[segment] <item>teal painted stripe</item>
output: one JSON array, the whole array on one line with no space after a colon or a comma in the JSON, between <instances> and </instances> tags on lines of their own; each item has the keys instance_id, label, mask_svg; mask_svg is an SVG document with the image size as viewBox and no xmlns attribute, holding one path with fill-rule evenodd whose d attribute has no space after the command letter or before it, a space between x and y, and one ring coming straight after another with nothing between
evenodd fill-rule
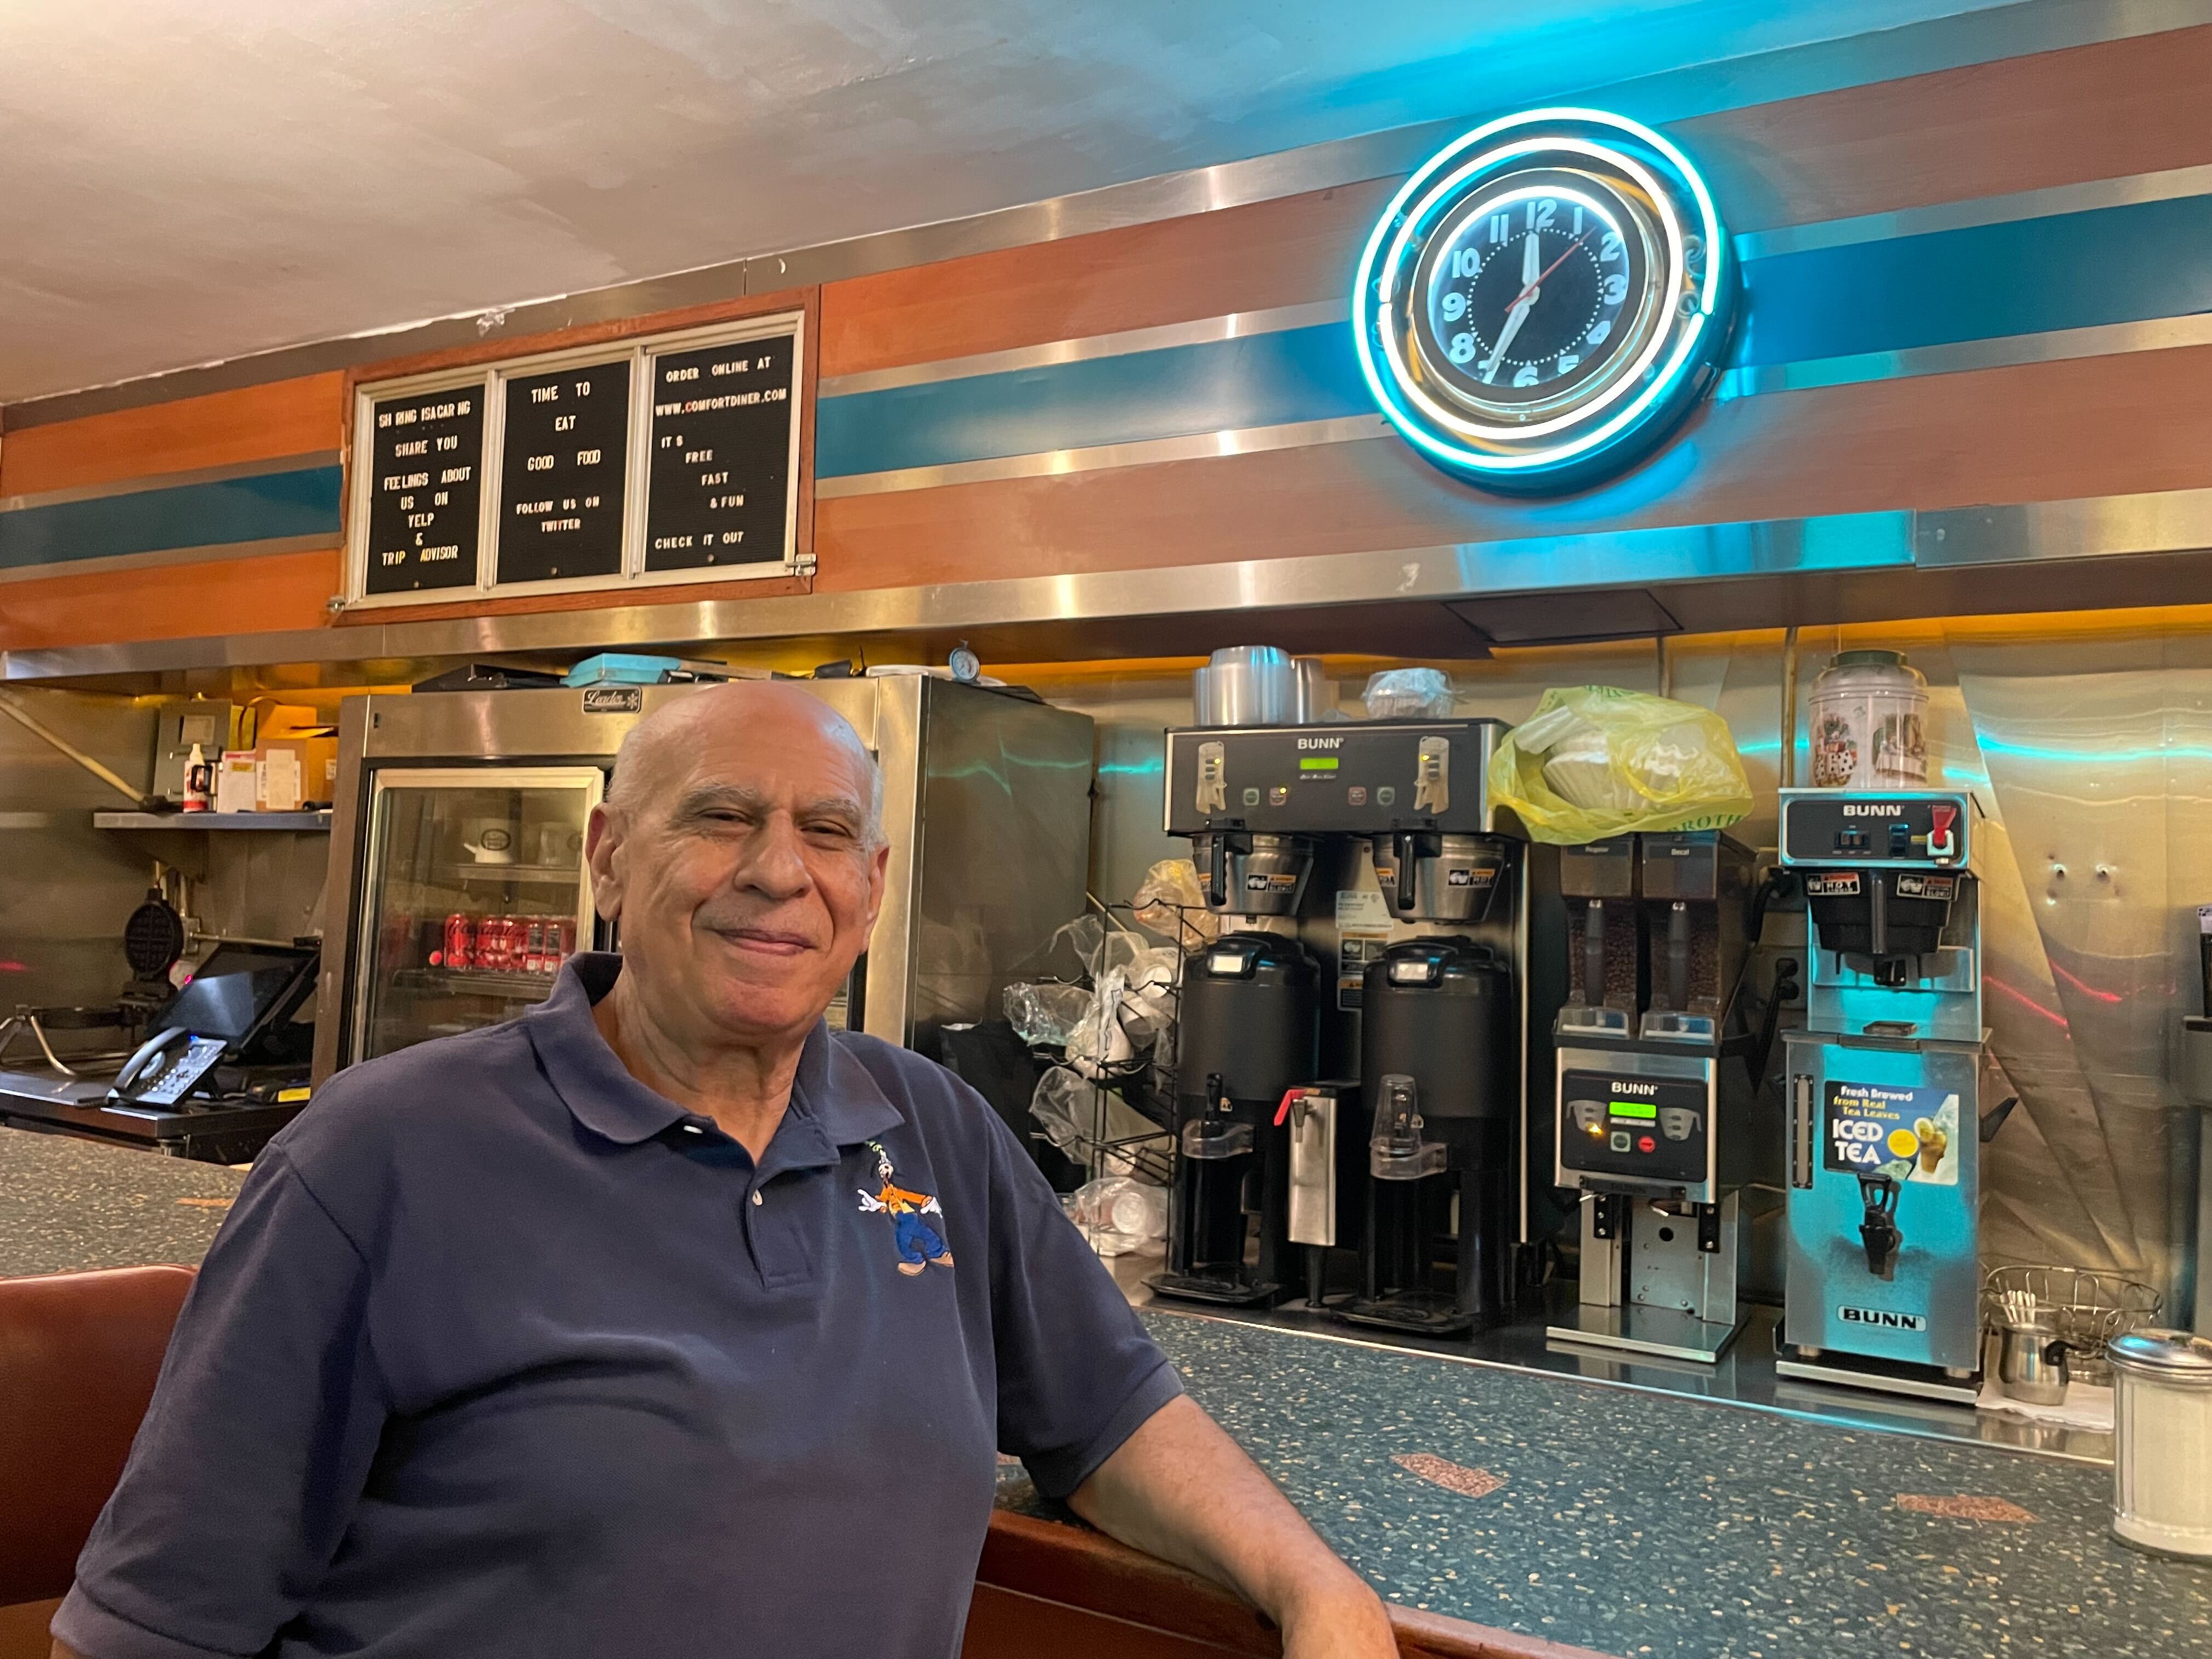
<instances>
[{"instance_id":1,"label":"teal painted stripe","mask_svg":"<svg viewBox=\"0 0 2212 1659\"><path fill-rule=\"evenodd\" d=\"M2212 313L2212 195L2199 195L1910 234L1770 256L1746 262L1747 315L1735 343L1733 366L1769 368ZM1311 327L821 398L817 412L817 476L823 480L1372 413L1346 326Z\"/></svg>"},{"instance_id":2,"label":"teal painted stripe","mask_svg":"<svg viewBox=\"0 0 2212 1659\"><path fill-rule=\"evenodd\" d=\"M335 537L341 527L342 470L331 465L32 507L0 514L0 569L66 564L78 561L325 534Z\"/></svg>"}]
</instances>

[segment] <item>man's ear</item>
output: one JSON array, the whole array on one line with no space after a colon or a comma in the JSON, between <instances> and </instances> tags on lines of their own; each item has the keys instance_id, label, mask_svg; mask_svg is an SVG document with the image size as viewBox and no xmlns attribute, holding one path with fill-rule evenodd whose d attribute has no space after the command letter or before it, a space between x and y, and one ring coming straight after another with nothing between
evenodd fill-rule
<instances>
[{"instance_id":1,"label":"man's ear","mask_svg":"<svg viewBox=\"0 0 2212 1659\"><path fill-rule=\"evenodd\" d=\"M622 812L604 802L592 807L586 828L585 854L591 881L595 912L609 921L618 919L623 887L622 860L618 857L627 827Z\"/></svg>"}]
</instances>

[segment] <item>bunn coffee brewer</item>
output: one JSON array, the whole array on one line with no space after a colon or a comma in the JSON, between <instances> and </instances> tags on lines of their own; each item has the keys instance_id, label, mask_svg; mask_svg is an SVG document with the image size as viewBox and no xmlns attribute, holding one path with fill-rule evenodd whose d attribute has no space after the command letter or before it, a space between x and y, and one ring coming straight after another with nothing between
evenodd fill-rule
<instances>
[{"instance_id":1,"label":"bunn coffee brewer","mask_svg":"<svg viewBox=\"0 0 2212 1659\"><path fill-rule=\"evenodd\" d=\"M1297 938L1323 967L1313 1068L1275 1111L1289 1145L1287 1241L1304 1249L1309 1303L1322 1302L1334 1252L1341 1291L1328 1305L1361 1321L1431 1334L1500 1316L1511 1247L1529 1236L1522 1169L1526 1081L1529 848L1491 811L1484 779L1502 724L1455 720L1181 729L1167 733L1165 829L1189 839L1208 906L1232 918L1252 904L1278 907L1250 927ZM1212 1039L1194 1030L1188 989L1183 1002L1184 1052L1210 1052ZM1299 849L1310 849L1310 878L1294 897ZM1203 1084L1179 1056L1177 1091ZM1482 1196L1471 1204L1459 1192L1468 1182Z\"/></svg>"},{"instance_id":2,"label":"bunn coffee brewer","mask_svg":"<svg viewBox=\"0 0 2212 1659\"><path fill-rule=\"evenodd\" d=\"M1148 1282L1156 1294L1223 1304L1273 1304L1283 1292L1287 1268L1290 1135L1280 1109L1286 1093L1315 1077L1316 963L1296 939L1266 932L1235 930L1189 956L1183 968L1176 1097L1176 1161L1165 1271ZM1282 890L1283 908L1294 910L1303 871L1295 887ZM1246 1261L1254 1219L1258 1223L1256 1259Z\"/></svg>"},{"instance_id":3,"label":"bunn coffee brewer","mask_svg":"<svg viewBox=\"0 0 2212 1659\"><path fill-rule=\"evenodd\" d=\"M1555 1024L1558 1121L1556 1182L1580 1194L1580 1304L1547 1334L1561 1340L1711 1363L1741 1329L1737 1290L1744 1242L1740 1196L1752 1163L1750 1115L1757 1042L1742 1021L1739 1001L1754 860L1750 851L1717 830L1637 834L1561 851L1560 881L1567 913L1570 989Z\"/></svg>"},{"instance_id":4,"label":"bunn coffee brewer","mask_svg":"<svg viewBox=\"0 0 2212 1659\"><path fill-rule=\"evenodd\" d=\"M1781 1375L1971 1401L1979 1366L1978 1145L1995 1132L2010 1103L1984 1117L1980 1109L1985 1054L1972 798L1964 791L1783 791L1780 804L1780 858L1803 876L1813 958L1804 1030L1787 1036L1789 1126L1784 1340L1795 1352L1777 1364Z\"/></svg>"}]
</instances>

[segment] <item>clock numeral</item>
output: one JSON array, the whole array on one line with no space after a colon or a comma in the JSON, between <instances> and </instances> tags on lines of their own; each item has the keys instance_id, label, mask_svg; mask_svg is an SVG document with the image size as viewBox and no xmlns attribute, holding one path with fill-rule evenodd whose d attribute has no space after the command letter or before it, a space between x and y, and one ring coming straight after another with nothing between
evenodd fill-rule
<instances>
[{"instance_id":1,"label":"clock numeral","mask_svg":"<svg viewBox=\"0 0 2212 1659\"><path fill-rule=\"evenodd\" d=\"M1448 359L1454 364L1463 365L1473 361L1476 354L1476 344L1471 332L1462 331L1453 336L1448 349Z\"/></svg>"},{"instance_id":2,"label":"clock numeral","mask_svg":"<svg viewBox=\"0 0 2212 1659\"><path fill-rule=\"evenodd\" d=\"M1627 287L1627 280L1625 275L1613 274L1604 278L1603 289L1603 302L1610 306L1621 304L1625 301Z\"/></svg>"},{"instance_id":3,"label":"clock numeral","mask_svg":"<svg viewBox=\"0 0 2212 1659\"><path fill-rule=\"evenodd\" d=\"M1587 347L1595 348L1601 344L1610 336L1612 326L1611 319L1601 319L1592 326L1586 335L1584 343Z\"/></svg>"},{"instance_id":4,"label":"clock numeral","mask_svg":"<svg viewBox=\"0 0 2212 1659\"><path fill-rule=\"evenodd\" d=\"M1501 245L1508 240L1511 234L1509 214L1496 214L1491 217L1489 229L1489 240L1492 245Z\"/></svg>"},{"instance_id":5,"label":"clock numeral","mask_svg":"<svg viewBox=\"0 0 2212 1659\"><path fill-rule=\"evenodd\" d=\"M1463 315L1467 308L1467 295L1456 289L1446 291L1441 301L1439 308L1442 319L1447 322L1455 321Z\"/></svg>"},{"instance_id":6,"label":"clock numeral","mask_svg":"<svg viewBox=\"0 0 2212 1659\"><path fill-rule=\"evenodd\" d=\"M1532 231L1550 228L1556 216L1559 204L1548 198L1529 202L1527 211L1527 228Z\"/></svg>"},{"instance_id":7,"label":"clock numeral","mask_svg":"<svg viewBox=\"0 0 2212 1659\"><path fill-rule=\"evenodd\" d=\"M1581 358L1577 354L1563 353L1558 359L1557 374L1563 376L1570 373L1580 365Z\"/></svg>"},{"instance_id":8,"label":"clock numeral","mask_svg":"<svg viewBox=\"0 0 2212 1659\"><path fill-rule=\"evenodd\" d=\"M1584 213L1583 209L1579 204L1573 207L1571 228L1571 233L1578 238L1583 233Z\"/></svg>"},{"instance_id":9,"label":"clock numeral","mask_svg":"<svg viewBox=\"0 0 2212 1659\"><path fill-rule=\"evenodd\" d=\"M1516 373L1512 383L1516 387L1525 387L1534 386L1538 382L1538 370L1534 362L1522 366Z\"/></svg>"},{"instance_id":10,"label":"clock numeral","mask_svg":"<svg viewBox=\"0 0 2212 1659\"><path fill-rule=\"evenodd\" d=\"M1454 252L1451 260L1451 273L1454 277L1473 277L1479 274L1482 259L1479 251L1472 247L1463 247Z\"/></svg>"},{"instance_id":11,"label":"clock numeral","mask_svg":"<svg viewBox=\"0 0 2212 1659\"><path fill-rule=\"evenodd\" d=\"M1619 231L1610 231L1601 239L1600 251L1600 261L1607 263L1614 262L1622 258L1624 252L1624 239Z\"/></svg>"}]
</instances>

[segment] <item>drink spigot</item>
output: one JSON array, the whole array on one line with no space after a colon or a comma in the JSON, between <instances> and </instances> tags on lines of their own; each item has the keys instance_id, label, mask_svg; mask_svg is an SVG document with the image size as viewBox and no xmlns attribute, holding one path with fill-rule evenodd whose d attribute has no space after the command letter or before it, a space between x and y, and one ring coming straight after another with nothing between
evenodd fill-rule
<instances>
[{"instance_id":1,"label":"drink spigot","mask_svg":"<svg viewBox=\"0 0 2212 1659\"><path fill-rule=\"evenodd\" d=\"M1859 1232L1866 1255L1869 1274L1887 1281L1893 1279L1903 1236L1893 1217L1902 1187L1897 1180L1887 1176L1860 1176L1859 1181L1865 1208Z\"/></svg>"}]
</instances>

